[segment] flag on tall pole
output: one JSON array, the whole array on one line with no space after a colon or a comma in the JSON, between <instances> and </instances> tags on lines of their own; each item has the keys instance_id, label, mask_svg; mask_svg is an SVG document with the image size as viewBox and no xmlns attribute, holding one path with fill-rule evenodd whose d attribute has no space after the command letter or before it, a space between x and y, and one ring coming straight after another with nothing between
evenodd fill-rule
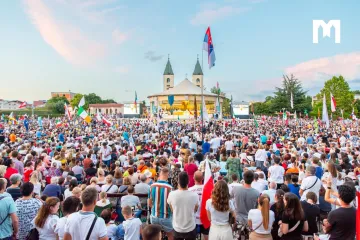
<instances>
[{"instance_id":1,"label":"flag on tall pole","mask_svg":"<svg viewBox=\"0 0 360 240\"><path fill-rule=\"evenodd\" d=\"M326 128L329 128L330 127L330 123L327 109L326 102L326 98L325 93L323 97L323 102L322 117L322 121L326 123Z\"/></svg>"},{"instance_id":2,"label":"flag on tall pole","mask_svg":"<svg viewBox=\"0 0 360 240\"><path fill-rule=\"evenodd\" d=\"M71 119L71 114L69 109L66 103L64 103L65 115L70 121Z\"/></svg>"},{"instance_id":3,"label":"flag on tall pole","mask_svg":"<svg viewBox=\"0 0 360 240\"><path fill-rule=\"evenodd\" d=\"M336 101L333 95L331 94L333 93L330 93L331 107L331 111L334 112L336 111Z\"/></svg>"},{"instance_id":4,"label":"flag on tall pole","mask_svg":"<svg viewBox=\"0 0 360 240\"><path fill-rule=\"evenodd\" d=\"M206 31L203 43L203 50L207 51L208 53L208 62L210 70L211 68L211 67L215 66L216 57L215 56L214 48L213 44L212 39L210 28L209 26Z\"/></svg>"},{"instance_id":5,"label":"flag on tall pole","mask_svg":"<svg viewBox=\"0 0 360 240\"><path fill-rule=\"evenodd\" d=\"M258 124L257 119L256 121L256 116L254 114L254 125L257 129L259 125Z\"/></svg>"},{"instance_id":6,"label":"flag on tall pole","mask_svg":"<svg viewBox=\"0 0 360 240\"><path fill-rule=\"evenodd\" d=\"M293 99L293 93L291 92L290 102L292 110L294 108Z\"/></svg>"},{"instance_id":7,"label":"flag on tall pole","mask_svg":"<svg viewBox=\"0 0 360 240\"><path fill-rule=\"evenodd\" d=\"M206 229L210 227L210 221L209 221L206 209L206 204L207 200L211 198L212 191L214 187L214 183L210 167L210 164L207 158L205 161L205 168L204 181L204 185L202 195L201 205L200 214L200 220L204 227Z\"/></svg>"},{"instance_id":8,"label":"flag on tall pole","mask_svg":"<svg viewBox=\"0 0 360 240\"><path fill-rule=\"evenodd\" d=\"M203 98L203 101L201 105L201 115L203 116L203 120L207 120L205 121L209 120L209 119L206 107L205 101Z\"/></svg>"},{"instance_id":9,"label":"flag on tall pole","mask_svg":"<svg viewBox=\"0 0 360 240\"><path fill-rule=\"evenodd\" d=\"M21 103L18 108L24 108L28 105L27 104L25 101Z\"/></svg>"},{"instance_id":10,"label":"flag on tall pole","mask_svg":"<svg viewBox=\"0 0 360 240\"><path fill-rule=\"evenodd\" d=\"M315 133L318 133L318 122L315 116L314 119L313 124Z\"/></svg>"},{"instance_id":11,"label":"flag on tall pole","mask_svg":"<svg viewBox=\"0 0 360 240\"><path fill-rule=\"evenodd\" d=\"M83 95L78 105L79 108L84 106L85 104L85 99Z\"/></svg>"}]
</instances>

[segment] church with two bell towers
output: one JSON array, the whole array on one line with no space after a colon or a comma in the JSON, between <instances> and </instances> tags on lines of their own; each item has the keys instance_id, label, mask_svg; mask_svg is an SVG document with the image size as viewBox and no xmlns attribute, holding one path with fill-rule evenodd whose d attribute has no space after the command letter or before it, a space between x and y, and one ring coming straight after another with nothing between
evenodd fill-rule
<instances>
[{"instance_id":1,"label":"church with two bell towers","mask_svg":"<svg viewBox=\"0 0 360 240\"><path fill-rule=\"evenodd\" d=\"M172 69L172 66L170 62L170 58L169 57L164 71L163 78L163 91L168 90L172 88L174 88L174 73ZM192 79L192 83L198 87L200 87L201 88L203 80L203 72L199 62L199 60L198 58L193 72Z\"/></svg>"}]
</instances>

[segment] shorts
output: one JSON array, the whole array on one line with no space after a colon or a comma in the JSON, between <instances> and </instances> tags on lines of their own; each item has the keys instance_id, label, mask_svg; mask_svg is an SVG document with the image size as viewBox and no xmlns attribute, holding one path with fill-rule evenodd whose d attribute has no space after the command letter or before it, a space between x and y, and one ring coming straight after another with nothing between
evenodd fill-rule
<instances>
[{"instance_id":1,"label":"shorts","mask_svg":"<svg viewBox=\"0 0 360 240\"><path fill-rule=\"evenodd\" d=\"M209 235L210 227L206 229L207 228L203 228L205 227L201 224L202 225L197 225L197 228L199 228L201 234L205 235Z\"/></svg>"},{"instance_id":2,"label":"shorts","mask_svg":"<svg viewBox=\"0 0 360 240\"><path fill-rule=\"evenodd\" d=\"M172 220L172 218L161 218L155 217L151 215L150 218L151 224L156 224L160 225L163 231L167 233L173 231Z\"/></svg>"},{"instance_id":3,"label":"shorts","mask_svg":"<svg viewBox=\"0 0 360 240\"><path fill-rule=\"evenodd\" d=\"M196 239L197 233L196 229L197 231L196 225L195 227L192 231L184 233L182 233L176 232L174 229L174 239Z\"/></svg>"}]
</instances>

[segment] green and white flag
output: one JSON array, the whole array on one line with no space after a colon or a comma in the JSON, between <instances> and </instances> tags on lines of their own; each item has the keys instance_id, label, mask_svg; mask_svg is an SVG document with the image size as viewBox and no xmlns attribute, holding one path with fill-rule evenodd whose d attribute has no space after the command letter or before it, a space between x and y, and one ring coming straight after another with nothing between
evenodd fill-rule
<instances>
[{"instance_id":1,"label":"green and white flag","mask_svg":"<svg viewBox=\"0 0 360 240\"><path fill-rule=\"evenodd\" d=\"M87 113L82 107L79 107L77 114L79 116L83 119L88 123L90 123L91 119L91 118Z\"/></svg>"}]
</instances>

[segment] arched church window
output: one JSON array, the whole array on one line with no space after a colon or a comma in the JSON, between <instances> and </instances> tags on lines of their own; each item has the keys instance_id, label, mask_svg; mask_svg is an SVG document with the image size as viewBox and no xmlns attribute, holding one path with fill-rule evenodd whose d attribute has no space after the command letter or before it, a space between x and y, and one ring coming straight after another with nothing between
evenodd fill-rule
<instances>
[{"instance_id":1,"label":"arched church window","mask_svg":"<svg viewBox=\"0 0 360 240\"><path fill-rule=\"evenodd\" d=\"M200 79L198 77L196 80L196 83L200 83Z\"/></svg>"},{"instance_id":2,"label":"arched church window","mask_svg":"<svg viewBox=\"0 0 360 240\"><path fill-rule=\"evenodd\" d=\"M170 78L167 78L167 83L170 83Z\"/></svg>"}]
</instances>

